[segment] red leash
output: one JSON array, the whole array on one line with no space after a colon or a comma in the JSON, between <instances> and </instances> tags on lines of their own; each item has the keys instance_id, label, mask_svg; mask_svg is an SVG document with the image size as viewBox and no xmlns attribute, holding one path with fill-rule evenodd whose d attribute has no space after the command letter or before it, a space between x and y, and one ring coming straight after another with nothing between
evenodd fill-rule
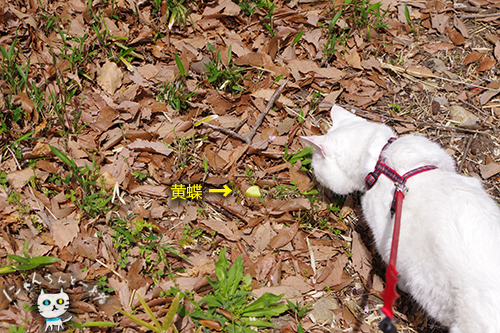
<instances>
[{"instance_id":1,"label":"red leash","mask_svg":"<svg viewBox=\"0 0 500 333\"><path fill-rule=\"evenodd\" d=\"M401 176L394 170L385 164L385 159L382 158L382 152L397 138L390 138L388 142L383 148L381 152L374 171L366 176L365 181L367 190L371 189L378 179L380 174L384 174L393 181L396 187L393 199L391 210L394 214L394 225L389 263L386 270L386 286L382 294L384 301L384 305L380 311L386 316L379 326L384 332L397 332L395 325L391 322L394 316L393 309L393 303L399 296L396 290L396 285L399 280L397 276L398 272L396 269L397 253L399 240L401 216L403 200L407 189L405 185L408 178L423 172L432 170L438 167L430 165L419 167L408 172Z\"/></svg>"}]
</instances>

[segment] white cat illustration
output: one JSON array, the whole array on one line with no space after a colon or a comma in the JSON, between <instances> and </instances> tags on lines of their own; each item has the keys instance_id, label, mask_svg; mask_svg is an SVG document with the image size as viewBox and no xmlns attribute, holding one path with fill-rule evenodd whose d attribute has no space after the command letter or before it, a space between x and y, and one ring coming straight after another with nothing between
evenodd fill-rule
<instances>
[{"instance_id":1,"label":"white cat illustration","mask_svg":"<svg viewBox=\"0 0 500 333\"><path fill-rule=\"evenodd\" d=\"M71 315L63 320L61 316L66 313L69 307L69 296L64 292L62 286L59 293L52 293L54 294L45 293L42 289L37 301L38 309L41 316L45 318L46 321L45 332L54 330L59 331L64 330L63 323L69 321L73 316Z\"/></svg>"}]
</instances>

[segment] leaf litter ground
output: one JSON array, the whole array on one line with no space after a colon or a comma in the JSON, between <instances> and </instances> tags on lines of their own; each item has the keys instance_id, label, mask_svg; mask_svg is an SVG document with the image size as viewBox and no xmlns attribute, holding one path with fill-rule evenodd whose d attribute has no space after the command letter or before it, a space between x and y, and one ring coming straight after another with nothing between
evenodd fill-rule
<instances>
[{"instance_id":1,"label":"leaf litter ground","mask_svg":"<svg viewBox=\"0 0 500 333\"><path fill-rule=\"evenodd\" d=\"M276 1L274 6L265 1L161 2L85 2L74 0L63 2L38 1L2 3L0 16L2 64L0 88L2 159L0 201L0 266L11 265L6 255L53 256L62 260L37 270L45 288L56 290L47 277L78 281L71 285L71 311L82 321L113 321L119 326L99 330L138 332L139 326L113 308L138 309L137 316L148 321L136 295L143 297L158 319L164 317L173 298L166 292L172 287L192 291L196 301L210 290L206 276L213 280L218 248L226 248L230 263L242 254L245 274L250 274L254 293L259 296L269 291L301 305L313 304L307 315L299 319L290 312L273 320L285 332L296 332L298 323L309 332L375 332L380 318L375 309L380 306L384 267L374 250L369 231L360 212L358 195L340 198L315 184L310 167L310 153L298 136L323 134L328 128L328 111L333 102L350 108L369 120L390 124L398 134L420 133L442 144L455 156L460 173L483 178L487 191L499 201L500 152L497 140L500 43L497 31L498 8L496 2L386 1L374 7L367 2ZM45 321L28 307L35 303L39 287L19 288L34 273L30 271L0 276L0 331L5 332L14 325L24 325L30 333L39 329ZM401 332L445 332L405 295L396 303L396 320ZM109 297L101 304L82 283L92 281ZM176 318L179 332L195 332L194 322L188 316ZM250 186L259 186L262 198L244 196ZM208 191L222 188L225 184L233 190L230 196ZM271 106L272 94L283 84L283 90ZM262 124L258 116L266 112Z\"/></svg>"}]
</instances>

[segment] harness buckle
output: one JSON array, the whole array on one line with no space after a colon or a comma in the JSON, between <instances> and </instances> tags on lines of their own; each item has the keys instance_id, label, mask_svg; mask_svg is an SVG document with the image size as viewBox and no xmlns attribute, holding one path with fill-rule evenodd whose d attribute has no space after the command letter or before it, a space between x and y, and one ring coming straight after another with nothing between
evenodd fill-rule
<instances>
[{"instance_id":1,"label":"harness buckle","mask_svg":"<svg viewBox=\"0 0 500 333\"><path fill-rule=\"evenodd\" d=\"M394 184L397 192L398 190L401 191L405 196L408 191L408 187L406 187L405 183L402 183L398 181L394 182Z\"/></svg>"}]
</instances>

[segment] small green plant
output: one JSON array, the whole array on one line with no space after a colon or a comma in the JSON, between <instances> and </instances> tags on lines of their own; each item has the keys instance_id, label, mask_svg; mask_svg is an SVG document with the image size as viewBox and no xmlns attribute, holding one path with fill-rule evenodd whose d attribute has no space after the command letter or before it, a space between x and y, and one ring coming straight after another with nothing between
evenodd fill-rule
<instances>
[{"instance_id":1,"label":"small green plant","mask_svg":"<svg viewBox=\"0 0 500 333\"><path fill-rule=\"evenodd\" d=\"M107 195L104 188L99 189L95 186L100 173L93 159L92 166L78 167L74 159L69 157L58 149L56 147L50 146L51 151L63 162L68 166L70 171L64 179L61 181L69 187L71 180L75 180L79 184L82 191L82 194L81 198L76 190L70 189L68 194L65 195L81 209L92 217L96 217L101 214L105 214L113 207L108 207L108 204L112 197Z\"/></svg>"},{"instance_id":2,"label":"small green plant","mask_svg":"<svg viewBox=\"0 0 500 333\"><path fill-rule=\"evenodd\" d=\"M44 256L32 257L28 254L29 244L27 239L24 245L24 252L23 250L24 257L19 256L10 254L7 255L8 260L15 263L7 266L0 267L0 274L13 273L13 272L24 271L44 267L52 264L60 260L59 258L55 258L50 256Z\"/></svg>"},{"instance_id":3,"label":"small green plant","mask_svg":"<svg viewBox=\"0 0 500 333\"><path fill-rule=\"evenodd\" d=\"M236 0L235 2L237 3L244 13L244 14L248 16L252 16L254 13L257 7L256 6L256 1L254 0Z\"/></svg>"},{"instance_id":4,"label":"small green plant","mask_svg":"<svg viewBox=\"0 0 500 333\"><path fill-rule=\"evenodd\" d=\"M408 24L412 30L413 32L413 27L408 6L405 3L404 6L404 12L406 20Z\"/></svg>"},{"instance_id":5,"label":"small green plant","mask_svg":"<svg viewBox=\"0 0 500 333\"><path fill-rule=\"evenodd\" d=\"M96 285L97 285L99 290L103 291L108 294L113 292L114 290L113 288L107 287L107 278L106 276L102 276L97 280Z\"/></svg>"},{"instance_id":6,"label":"small green plant","mask_svg":"<svg viewBox=\"0 0 500 333\"><path fill-rule=\"evenodd\" d=\"M188 92L186 85L186 79L190 74L185 72L182 62L177 54L175 54L175 61L177 66L179 70L179 75L171 82L166 82L159 87L163 90L157 95L157 100L161 102L165 102L169 104L176 110L182 113L191 106L189 102L196 94L196 88L193 92Z\"/></svg>"},{"instance_id":7,"label":"small green plant","mask_svg":"<svg viewBox=\"0 0 500 333\"><path fill-rule=\"evenodd\" d=\"M138 181L141 182L147 178L147 173L144 173L140 171L134 171L133 174L134 178Z\"/></svg>"},{"instance_id":8,"label":"small green plant","mask_svg":"<svg viewBox=\"0 0 500 333\"><path fill-rule=\"evenodd\" d=\"M140 251L141 256L145 259L146 265L144 269L144 273L152 277L155 284L167 273L157 267L162 262L169 274L170 268L167 261L167 255L173 255L188 260L183 254L179 253L175 247L169 243L161 243L161 238L153 232L158 228L151 223L144 220L136 220L129 223L128 220L134 217L129 215L128 219L117 218L112 220L112 227L116 232L112 235L113 243L119 255L117 261L120 268L126 268L128 260L128 255L133 246L138 246ZM152 252L157 254L156 259L153 259Z\"/></svg>"},{"instance_id":9,"label":"small green plant","mask_svg":"<svg viewBox=\"0 0 500 333\"><path fill-rule=\"evenodd\" d=\"M389 103L389 106L390 104L393 108L392 112L395 114L397 114L401 112L402 110L400 106L398 104L394 103Z\"/></svg>"},{"instance_id":10,"label":"small green plant","mask_svg":"<svg viewBox=\"0 0 500 333\"><path fill-rule=\"evenodd\" d=\"M173 324L173 320L176 313L179 307L179 303L181 298L181 294L177 294L172 303L168 311L163 320L163 324L160 324L160 321L156 317L151 309L138 293L137 295L140 302L144 309L144 310L151 320L152 324L145 321L121 309L115 307L118 311L131 320L135 323L145 328L150 331L157 333L163 333L168 331L171 326L174 332L178 333L177 328ZM197 333L201 333L201 327L195 332Z\"/></svg>"},{"instance_id":11,"label":"small green plant","mask_svg":"<svg viewBox=\"0 0 500 333\"><path fill-rule=\"evenodd\" d=\"M327 28L327 41L324 45L324 51L326 55L325 61L329 60L337 50L336 48L337 42L341 45L345 45L347 38L351 37L353 32L359 28L366 28L366 38L369 39L371 30L377 30L386 28L387 24L382 22L389 9L388 7L384 12L381 8L382 4L380 1L371 5L371 0L344 0L344 4L342 4L340 9L337 10L332 20L329 22L327 27L322 23L317 23L321 26ZM337 26L337 23L342 16L347 25L341 28Z\"/></svg>"},{"instance_id":12,"label":"small green plant","mask_svg":"<svg viewBox=\"0 0 500 333\"><path fill-rule=\"evenodd\" d=\"M26 332L24 326L22 325L16 326L18 325L13 325L10 329L9 327L8 333L24 333Z\"/></svg>"},{"instance_id":13,"label":"small green plant","mask_svg":"<svg viewBox=\"0 0 500 333\"><path fill-rule=\"evenodd\" d=\"M232 46L229 44L228 57L228 65L224 66L221 60L221 54L219 49L215 55L215 47L208 43L207 46L212 53L213 57L209 63L205 65L207 71L205 75L206 75L208 82L212 84L217 89L223 91L230 92L234 94L241 92L244 88L240 86L244 78L241 72L246 70L246 68L236 66L232 61L231 54L232 56Z\"/></svg>"},{"instance_id":14,"label":"small green plant","mask_svg":"<svg viewBox=\"0 0 500 333\"><path fill-rule=\"evenodd\" d=\"M168 28L171 29L176 22L181 29L184 28L187 22L187 18L189 15L189 10L184 4L185 0L152 0L152 13L161 16L165 14L168 24Z\"/></svg>"},{"instance_id":15,"label":"small green plant","mask_svg":"<svg viewBox=\"0 0 500 333\"><path fill-rule=\"evenodd\" d=\"M265 328L263 327L274 328L275 326L269 321L270 317L279 315L288 309L287 304L278 304L284 294L278 296L266 292L258 299L248 304L252 297L250 292L251 288L251 278L249 274L243 277L243 261L241 256L236 259L233 265L229 268L230 264L225 257L226 248L223 248L219 255L219 259L215 265L216 280L207 279L213 289L211 293L200 300L200 304L206 304L208 309L203 309L200 305L195 302L195 311L190 314L193 319L198 320L213 320L218 322L225 332L238 332L251 333L256 332L249 327ZM266 317L266 320L257 318Z\"/></svg>"},{"instance_id":16,"label":"small green plant","mask_svg":"<svg viewBox=\"0 0 500 333\"><path fill-rule=\"evenodd\" d=\"M312 146L308 146L304 148L300 151L294 154L289 154L288 150L288 146L286 146L285 149L284 156L284 160L290 162L294 166L296 162L300 160L302 166L300 170L307 172L310 169L312 160L312 154L314 150Z\"/></svg>"},{"instance_id":17,"label":"small green plant","mask_svg":"<svg viewBox=\"0 0 500 333\"><path fill-rule=\"evenodd\" d=\"M292 181L290 186L289 184L289 186L282 184L276 182L274 175L273 176L273 181L275 182L275 186L270 190L270 193L274 198L282 200L294 198L298 197L300 194L300 190L297 186L295 181Z\"/></svg>"}]
</instances>

